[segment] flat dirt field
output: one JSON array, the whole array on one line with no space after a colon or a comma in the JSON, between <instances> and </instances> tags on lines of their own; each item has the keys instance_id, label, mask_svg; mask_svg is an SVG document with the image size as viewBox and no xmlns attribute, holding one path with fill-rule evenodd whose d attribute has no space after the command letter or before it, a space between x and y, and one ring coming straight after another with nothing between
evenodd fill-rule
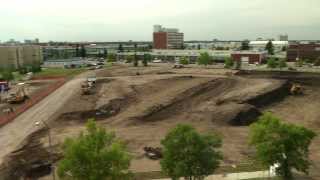
<instances>
[{"instance_id":1,"label":"flat dirt field","mask_svg":"<svg viewBox=\"0 0 320 180\"><path fill-rule=\"evenodd\" d=\"M180 123L189 124L193 126L202 133L218 133L223 139L223 146L221 150L224 155L223 166L229 166L250 162L254 153L253 149L248 146L248 125L256 120L263 111L270 111L290 122L307 126L319 133L320 129L320 93L319 95L320 85L309 82L304 83L305 89L305 95L297 96L288 96L288 89L291 79L248 75L234 75L234 71L222 69L209 69L202 67L198 67L178 69L172 69L170 65L153 65L149 67L140 67L136 68L125 65L116 65L96 72L98 79L94 92L90 95L81 95L78 90L69 101L61 107L59 116L50 122L53 143L56 150L53 156L58 160L61 156L60 146L66 137L75 137L83 130L85 122L90 118L95 118L98 123L110 130L115 131L117 136L125 142L134 158L130 169L134 172L141 172L160 171L159 160L151 160L146 157L143 150L144 146L161 147L160 142L165 136L168 131ZM27 139L23 148L19 152L12 155L11 159L24 159L24 163L15 164L15 169L19 168L30 172L26 166L34 163L43 164L47 156L48 150L48 140L44 130L35 133ZM311 172L311 176L318 177L317 173L320 168L320 137L317 137L311 147L311 158L314 163ZM38 174L33 171L32 175Z\"/></svg>"}]
</instances>

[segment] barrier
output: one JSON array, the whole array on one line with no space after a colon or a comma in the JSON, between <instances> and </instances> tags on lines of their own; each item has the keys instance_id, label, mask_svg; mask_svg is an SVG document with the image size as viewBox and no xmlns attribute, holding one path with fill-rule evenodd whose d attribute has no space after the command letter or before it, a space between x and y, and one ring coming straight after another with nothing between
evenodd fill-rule
<instances>
[{"instance_id":1,"label":"barrier","mask_svg":"<svg viewBox=\"0 0 320 180\"><path fill-rule=\"evenodd\" d=\"M46 89L44 91L40 91L40 92L33 95L32 96L31 98L27 100L19 107L13 112L7 115L0 116L0 127L1 127L10 122L20 115L21 114L26 111L34 105L36 104L49 95L59 88L65 84L66 80L65 78L59 78L55 83L51 85Z\"/></svg>"}]
</instances>

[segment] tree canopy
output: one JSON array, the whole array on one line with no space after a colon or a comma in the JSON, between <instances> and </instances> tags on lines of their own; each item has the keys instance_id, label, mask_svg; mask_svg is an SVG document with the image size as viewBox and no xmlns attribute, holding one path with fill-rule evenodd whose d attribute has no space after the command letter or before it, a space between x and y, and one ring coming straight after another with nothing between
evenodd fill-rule
<instances>
[{"instance_id":1,"label":"tree canopy","mask_svg":"<svg viewBox=\"0 0 320 180\"><path fill-rule=\"evenodd\" d=\"M249 45L249 41L246 40L242 42L241 45L241 50L249 50L250 49Z\"/></svg>"},{"instance_id":2,"label":"tree canopy","mask_svg":"<svg viewBox=\"0 0 320 180\"><path fill-rule=\"evenodd\" d=\"M284 178L286 180L292 179L293 178L291 170L294 169L307 173L310 165L310 162L308 158L309 150L309 146L312 140L316 135L314 132L301 126L299 126L282 122L281 120L270 113L266 113L260 117L258 121L250 126L250 144L256 148L256 154L258 159L265 165L270 166L277 164L280 166L276 170L277 174Z\"/></svg>"},{"instance_id":3,"label":"tree canopy","mask_svg":"<svg viewBox=\"0 0 320 180\"><path fill-rule=\"evenodd\" d=\"M210 55L206 52L202 53L200 53L200 56L198 58L198 64L201 65L207 65L211 63L211 59Z\"/></svg>"},{"instance_id":4,"label":"tree canopy","mask_svg":"<svg viewBox=\"0 0 320 180\"><path fill-rule=\"evenodd\" d=\"M234 66L234 62L230 57L226 57L228 58L225 58L225 68L232 68Z\"/></svg>"},{"instance_id":5,"label":"tree canopy","mask_svg":"<svg viewBox=\"0 0 320 180\"><path fill-rule=\"evenodd\" d=\"M182 57L179 59L179 63L184 65L188 65L189 63L188 59L186 57Z\"/></svg>"},{"instance_id":6,"label":"tree canopy","mask_svg":"<svg viewBox=\"0 0 320 180\"><path fill-rule=\"evenodd\" d=\"M265 50L269 51L268 52L268 54L273 55L274 55L274 47L272 41L271 40L267 42L269 43L266 44Z\"/></svg>"},{"instance_id":7,"label":"tree canopy","mask_svg":"<svg viewBox=\"0 0 320 180\"><path fill-rule=\"evenodd\" d=\"M130 164L130 157L123 144L116 139L114 133L107 132L104 128L98 127L93 120L89 120L86 126L88 131L85 133L81 133L79 137L74 139L66 139L63 147L64 157L59 163L58 168L58 173L59 177L63 178L71 176L75 179L84 180L109 180L128 179L129 175L128 169Z\"/></svg>"},{"instance_id":8,"label":"tree canopy","mask_svg":"<svg viewBox=\"0 0 320 180\"><path fill-rule=\"evenodd\" d=\"M176 178L183 177L189 180L202 179L207 176L213 173L215 169L219 166L222 155L217 149L217 148L221 147L222 143L221 139L215 135L202 135L197 132L194 128L188 125L177 125L177 127L170 131L165 138L160 142L163 146L163 158L160 163L162 168L163 172L173 179L178 179Z\"/></svg>"}]
</instances>

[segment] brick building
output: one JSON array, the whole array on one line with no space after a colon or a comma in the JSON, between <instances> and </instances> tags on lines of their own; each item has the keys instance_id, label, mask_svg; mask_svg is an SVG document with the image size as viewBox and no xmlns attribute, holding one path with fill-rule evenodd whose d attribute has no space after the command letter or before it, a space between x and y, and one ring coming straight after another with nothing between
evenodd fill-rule
<instances>
[{"instance_id":1,"label":"brick building","mask_svg":"<svg viewBox=\"0 0 320 180\"><path fill-rule=\"evenodd\" d=\"M295 61L298 59L305 59L314 60L320 57L320 44L311 43L309 44L290 44L287 50L287 60L293 62L291 61Z\"/></svg>"},{"instance_id":2,"label":"brick building","mask_svg":"<svg viewBox=\"0 0 320 180\"><path fill-rule=\"evenodd\" d=\"M231 53L231 57L233 61L240 61L246 63L253 64L258 63L260 64L265 62L266 60L267 54L264 52L246 51L236 51Z\"/></svg>"},{"instance_id":3,"label":"brick building","mask_svg":"<svg viewBox=\"0 0 320 180\"><path fill-rule=\"evenodd\" d=\"M180 30L173 28L165 28L160 25L156 25L154 26L153 39L153 45L154 49L182 49L184 45L184 34L178 31Z\"/></svg>"}]
</instances>

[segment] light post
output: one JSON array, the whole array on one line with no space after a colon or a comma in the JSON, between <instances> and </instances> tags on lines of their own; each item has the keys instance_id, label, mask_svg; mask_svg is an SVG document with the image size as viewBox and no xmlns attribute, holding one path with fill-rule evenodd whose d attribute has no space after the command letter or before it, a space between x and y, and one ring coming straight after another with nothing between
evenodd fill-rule
<instances>
[{"instance_id":1,"label":"light post","mask_svg":"<svg viewBox=\"0 0 320 180\"><path fill-rule=\"evenodd\" d=\"M48 135L49 147L49 153L48 157L51 164L51 166L52 176L53 180L55 180L55 169L53 163L53 159L51 154L53 153L52 148L52 141L50 128L49 125L44 121L42 119L40 123L39 121L35 122L35 124L38 128L39 127L41 123L47 128Z\"/></svg>"}]
</instances>

